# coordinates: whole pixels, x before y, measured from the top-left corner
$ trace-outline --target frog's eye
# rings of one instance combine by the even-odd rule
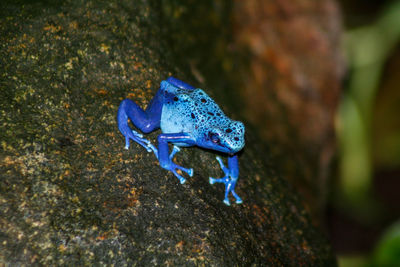
[[[209,137],[211,141],[215,144],[219,144],[220,143],[220,139],[218,135],[219,134],[213,133],[209,133]]]

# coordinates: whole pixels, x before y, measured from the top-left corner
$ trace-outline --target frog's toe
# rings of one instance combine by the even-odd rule
[[[133,141],[135,141],[139,144],[143,146],[147,151],[147,152],[151,152],[153,151],[156,155],[158,154],[157,149],[153,146],[149,140],[142,138],[136,137],[136,140]]]
[[[124,147],[127,151],[129,149],[130,143],[130,138],[127,136],[125,136],[125,146]]]
[[[215,178],[209,177],[209,183],[211,184],[218,183],[222,183],[227,184],[229,181],[229,176],[226,176],[222,178]]]
[[[187,173],[190,177],[192,177],[194,172],[193,173],[193,169],[191,167],[190,169],[182,167],[183,166],[175,165],[175,169],[176,168],[182,171]]]
[[[173,172],[175,175],[179,180],[181,184],[184,184],[186,181],[186,179],[180,175],[174,170]]]
[[[234,197],[235,197],[237,205],[238,204],[239,204],[243,203],[242,199],[238,196],[234,189],[232,189],[231,192]]]
[[[230,202],[228,198],[226,198],[222,201],[228,206],[230,206]]]
[[[158,159],[158,151],[156,147],[150,143],[150,144],[147,145],[147,150],[148,152],[152,152],[152,150]]]
[[[132,134],[136,137],[141,138],[143,138],[143,135],[137,132],[132,130]]]
[[[192,168],[188,169],[178,165],[172,162],[166,165],[161,164],[162,167],[167,170],[171,171],[179,180],[181,184],[185,183],[186,179],[179,174],[178,174],[177,170],[181,170],[182,172],[186,172],[191,178],[193,175],[193,170]]]
[[[157,155],[157,149],[152,145],[150,141],[144,138],[142,138],[142,135],[133,131],[132,130],[133,135],[129,136],[127,135],[125,138],[125,149],[129,149],[130,145],[130,140],[132,140],[134,141],[145,148],[148,152],[152,152],[153,150]]]
[[[180,151],[179,147],[174,145],[173,149],[170,155],[169,156],[170,160],[172,161],[172,160],[176,153]]]
[[[225,196],[226,196],[223,202],[227,205],[229,206],[230,204],[228,197],[230,191],[235,198],[237,204],[241,204],[243,202],[241,198],[238,196],[234,190],[236,183],[236,179],[232,179],[228,176],[226,176],[222,178],[215,178],[209,177],[209,183],[212,184],[217,183],[221,183],[225,184]]]

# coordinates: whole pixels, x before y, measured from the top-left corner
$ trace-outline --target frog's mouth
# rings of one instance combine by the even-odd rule
[[[216,146],[212,149],[228,154],[229,155],[233,155],[238,152],[244,147],[234,147],[227,145],[222,144],[218,144],[218,146]]]
[[[211,141],[207,142],[206,146],[204,146],[205,148],[217,151],[228,154],[230,153],[234,153],[235,152],[230,149],[226,145],[219,143],[217,143]]]

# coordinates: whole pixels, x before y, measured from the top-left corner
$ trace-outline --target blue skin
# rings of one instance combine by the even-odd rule
[[[225,183],[225,194],[224,203],[230,206],[229,191],[235,197],[237,205],[243,202],[234,190],[239,174],[239,167],[237,153],[245,146],[244,135],[245,129],[243,123],[229,119],[212,99],[202,89],[197,89],[173,77],[169,77],[166,81],[161,82],[160,88],[145,110],[141,109],[136,103],[128,99],[123,100],[119,107],[117,116],[118,126],[126,141],[125,148],[128,149],[132,140],[143,146],[149,152],[153,151],[158,159],[161,167],[172,172],[179,180],[182,185],[187,180],[175,171],[180,170],[193,177],[193,170],[182,167],[173,162],[174,155],[183,147],[198,146],[204,148],[218,151],[229,154],[227,168],[220,157],[216,158],[225,176],[219,179],[209,177],[210,184],[219,183]],[[128,118],[142,133],[149,133],[161,127],[162,132],[158,137],[158,149],[139,133],[131,129],[128,124]],[[175,144],[170,155],[168,143]]]

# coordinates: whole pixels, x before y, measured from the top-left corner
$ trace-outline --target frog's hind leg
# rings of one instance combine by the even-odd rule
[[[134,125],[136,127],[142,132],[147,133],[154,131],[160,127],[160,120],[161,116],[162,104],[161,90],[159,90],[156,95],[151,101],[148,106],[146,110],[141,109],[134,101],[127,99],[122,101],[119,107],[117,117],[118,127],[121,132],[125,137],[125,148],[128,149],[130,145],[130,140],[132,140],[143,146],[149,152],[153,151],[157,156],[158,154],[157,149],[151,144],[149,140],[143,138],[143,135],[131,129],[128,124],[128,117]]]
[[[171,76],[171,77],[168,78],[167,81],[168,82],[176,87],[181,88],[179,89],[193,90],[196,88],[182,81]]]

